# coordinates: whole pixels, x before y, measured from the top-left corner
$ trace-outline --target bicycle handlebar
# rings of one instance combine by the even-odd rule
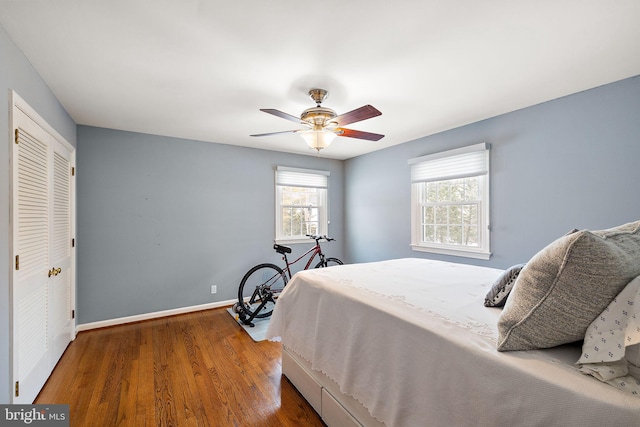
[[[328,242],[330,241],[334,241],[336,239],[332,238],[331,238],[325,235],[321,236],[311,235],[307,234],[306,236],[312,239],[316,240],[316,242],[323,239]]]

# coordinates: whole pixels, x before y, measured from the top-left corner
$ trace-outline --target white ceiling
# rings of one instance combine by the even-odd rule
[[[0,22],[78,124],[314,155],[297,134],[252,138],[250,134],[296,129],[296,124],[259,111],[270,107],[296,116],[314,104],[306,93],[312,87],[326,88],[331,93],[323,105],[340,114],[370,103],[384,113],[380,116],[347,127],[387,135],[377,143],[339,136],[320,156],[345,159],[639,74],[640,74],[640,0],[549,0],[527,1],[499,0],[327,0],[312,2],[285,0],[216,1],[212,0],[62,0],[12,1],[0,0]]]

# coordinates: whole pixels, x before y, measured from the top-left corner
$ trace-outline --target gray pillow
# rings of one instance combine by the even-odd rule
[[[502,351],[547,348],[583,339],[588,326],[607,306],[629,281],[640,274],[640,220],[611,229],[599,231],[582,230],[559,238],[534,256],[521,271],[498,321],[498,350]]]
[[[500,307],[504,306],[508,296],[511,291],[520,272],[525,264],[517,264],[504,271],[498,278],[486,296],[484,302],[484,306],[489,307]]]

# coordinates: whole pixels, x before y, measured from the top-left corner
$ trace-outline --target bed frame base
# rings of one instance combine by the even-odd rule
[[[337,384],[320,372],[311,369],[309,363],[283,347],[282,354],[282,372],[303,396],[319,415],[328,427],[383,427],[384,424],[373,418],[365,407],[353,398],[341,393]]]

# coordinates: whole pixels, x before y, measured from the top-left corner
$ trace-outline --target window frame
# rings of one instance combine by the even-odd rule
[[[491,256],[490,245],[490,144],[482,143],[437,153],[408,160],[411,170],[411,248],[416,251],[488,260]],[[429,182],[439,182],[470,177],[479,177],[478,222],[478,246],[469,246],[454,244],[427,242],[422,239],[423,225],[422,210],[424,205],[421,201],[421,187]]]
[[[296,168],[281,166],[277,166],[275,172],[275,242],[291,244],[300,243],[309,243],[309,238],[305,236],[291,236],[283,234],[283,218],[282,211],[283,205],[282,200],[284,187],[307,188],[313,188],[318,190],[318,202],[316,207],[318,208],[318,224],[317,235],[328,235],[329,219],[329,180],[330,172],[326,171]]]

